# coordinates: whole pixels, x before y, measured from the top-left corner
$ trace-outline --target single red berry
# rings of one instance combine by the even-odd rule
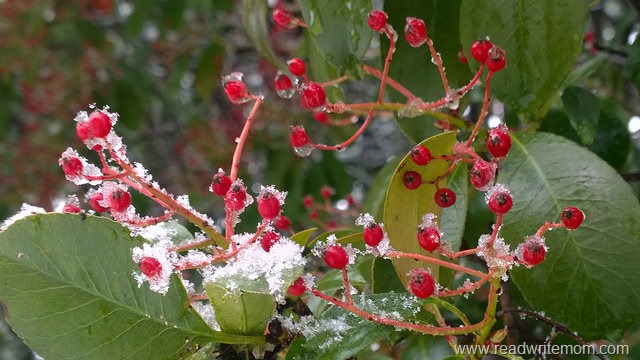
[[[278,234],[273,231],[267,230],[260,235],[259,241],[261,246],[265,252],[269,252],[272,246],[280,240],[280,238]]]
[[[297,125],[295,126],[290,126],[290,140],[291,144],[294,148],[303,147],[311,143],[308,137],[303,126]]]
[[[426,165],[431,161],[432,157],[430,150],[426,147],[422,145],[418,145],[412,149],[410,153],[411,158],[416,165],[422,166]]]
[[[279,230],[288,230],[291,226],[291,222],[289,218],[287,216],[283,215],[278,215],[274,220],[274,227]]]
[[[65,175],[73,177],[81,174],[83,170],[83,163],[79,158],[75,157],[63,157],[61,166],[63,171]]]
[[[239,211],[245,208],[246,201],[247,195],[246,189],[241,183],[235,183],[231,185],[229,190],[224,197],[225,209],[228,211]]]
[[[426,26],[423,20],[413,17],[407,17],[405,26],[404,31],[405,37],[410,46],[414,47],[418,47],[422,45],[426,42],[427,38],[427,31]]]
[[[382,32],[386,28],[388,16],[384,11],[376,10],[372,10],[368,15],[367,22],[371,29],[377,32]]]
[[[414,171],[408,171],[404,173],[403,178],[403,183],[405,187],[411,190],[414,190],[419,188],[422,183],[422,178],[420,174],[418,172]]]
[[[487,39],[479,39],[474,42],[471,47],[470,52],[472,56],[477,62],[481,63],[485,63],[488,57],[488,52],[494,45]]]
[[[293,284],[289,286],[288,291],[288,293],[292,296],[299,296],[303,294],[306,290],[306,288],[304,284],[304,281],[302,277],[298,277],[294,282]]]
[[[330,231],[334,230],[338,228],[338,226],[337,222],[333,220],[328,220],[326,224],[326,228],[329,232]]]
[[[288,29],[294,27],[293,20],[293,16],[287,11],[283,7],[277,6],[272,13],[272,19],[276,25],[282,28]]]
[[[293,86],[293,84],[289,76],[283,73],[278,73],[275,78],[274,81],[274,87],[278,92],[290,90]]]
[[[326,199],[330,199],[333,195],[335,191],[334,189],[327,185],[323,186],[322,185],[320,192],[322,197]]]
[[[440,241],[441,235],[439,230],[433,226],[424,227],[420,226],[418,229],[418,233],[417,237],[419,245],[424,249],[430,252],[435,251],[441,245]]]
[[[81,123],[77,123],[76,128],[76,132],[79,138],[84,141],[85,140],[89,139],[91,136],[91,132],[89,124],[89,122],[87,121]]]
[[[509,133],[508,132],[508,128],[504,124],[500,124],[500,125],[496,127],[489,130],[488,135],[486,142],[487,149],[493,156],[498,158],[505,157],[508,153],[512,145],[512,141]]]
[[[310,82],[302,86],[302,92],[301,96],[302,106],[307,109],[314,110],[320,108],[324,106],[326,102],[326,94],[322,86],[314,82]]]
[[[324,255],[324,259],[328,266],[335,269],[341,269],[345,267],[348,263],[348,257],[347,253],[343,247],[339,245],[330,245],[326,250]]]
[[[314,205],[314,200],[312,196],[310,195],[306,195],[303,199],[303,204],[305,208],[309,208]]]
[[[247,89],[245,85],[242,81],[238,80],[230,80],[224,82],[223,87],[224,91],[228,98],[230,102],[235,104],[239,104],[243,103],[247,101]]]
[[[107,136],[111,130],[112,126],[111,120],[107,114],[101,111],[95,111],[90,114],[88,122],[90,131],[89,130],[90,137],[99,138],[103,138]]]
[[[312,220],[317,220],[319,219],[319,215],[317,211],[311,211],[309,215]]]
[[[63,208],[62,211],[64,213],[68,213],[75,214],[80,213],[81,209],[76,205],[70,203],[66,203]]]
[[[109,195],[107,202],[112,211],[118,212],[122,212],[128,209],[131,204],[131,195],[126,191],[121,189],[117,189],[112,192]]]
[[[457,54],[458,58],[461,63],[466,64],[468,63],[468,59],[467,58],[462,50],[459,50]]]
[[[488,202],[489,209],[496,215],[502,215],[508,212],[511,208],[513,204],[513,200],[512,197],[508,191],[500,189],[495,190],[497,191],[491,191]]]
[[[314,112],[313,117],[314,115],[314,119],[320,123],[325,124],[329,123],[329,115],[325,112]]]
[[[151,257],[147,257],[145,256],[140,259],[138,266],[142,273],[147,277],[152,278],[158,276],[162,271],[162,266],[159,261],[155,258]]]
[[[416,297],[421,298],[427,298],[431,296],[435,291],[435,282],[431,274],[427,271],[423,269],[413,269],[410,273],[412,276],[410,283],[410,290]]]
[[[224,196],[228,191],[231,186],[232,182],[230,178],[222,171],[220,171],[214,175],[212,181],[210,189],[214,193],[219,196]]]
[[[265,191],[259,195],[257,200],[258,210],[259,214],[265,219],[270,220],[274,219],[275,217],[279,215],[281,208],[280,201],[277,196],[272,193],[273,192]]]
[[[486,63],[488,68],[490,72],[496,72],[502,70],[506,65],[506,54],[505,50],[497,46],[494,46],[489,49]]]
[[[437,205],[442,208],[446,208],[451,206],[455,204],[456,200],[456,195],[451,189],[447,188],[442,188],[437,190],[434,196],[434,199]]]
[[[304,61],[299,58],[293,58],[287,62],[288,68],[291,73],[296,76],[302,76],[305,74],[306,70],[306,65]]]
[[[536,265],[540,263],[545,259],[546,249],[543,242],[540,237],[532,236],[526,239],[522,247],[522,260],[526,265],[531,266]]]
[[[95,212],[99,213],[108,211],[108,208],[101,205],[101,203],[103,199],[103,194],[100,192],[95,192],[90,198],[88,202],[91,207]]]
[[[584,212],[576,207],[571,206],[565,208],[562,213],[561,218],[562,223],[564,224],[566,228],[570,230],[574,230],[578,228],[584,220],[585,216]]]
[[[486,191],[493,186],[495,177],[496,169],[495,164],[486,161],[481,159],[479,159],[474,162],[472,167],[469,172],[470,180],[471,184],[479,191]]]
[[[378,245],[382,241],[384,236],[384,232],[381,226],[374,222],[372,222],[364,227],[363,235],[365,243],[370,246],[374,247]]]

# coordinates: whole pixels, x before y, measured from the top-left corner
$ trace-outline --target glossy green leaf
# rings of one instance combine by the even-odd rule
[[[312,228],[301,231],[295,234],[291,237],[291,240],[295,242],[301,246],[306,246],[313,232],[314,232],[319,229],[317,228]]]
[[[365,0],[353,0],[347,3],[325,0],[301,0],[299,3],[305,23],[309,26],[306,30],[312,35],[311,40],[320,51],[325,61],[337,68],[339,73],[359,74],[360,70],[360,60],[368,49],[373,33],[367,23],[367,15],[372,9],[371,1]]]
[[[270,318],[272,317],[275,309],[275,300],[271,294],[245,291],[228,291],[225,287],[210,283],[206,283],[205,289],[213,307],[216,315],[216,320],[220,326],[221,330],[227,333],[258,336],[262,335]]]
[[[376,219],[381,219],[383,215],[385,199],[388,185],[399,163],[403,159],[400,157],[396,157],[391,160],[377,173],[370,186],[362,205],[362,213],[368,213]]]
[[[272,43],[269,41],[267,20],[269,17],[269,10],[267,0],[242,0],[242,23],[246,30],[246,34],[259,53],[263,57],[273,64],[284,69],[284,64],[275,54],[270,45]]]
[[[417,240],[417,227],[426,213],[434,213],[439,217],[442,209],[434,203],[435,185],[429,184],[422,184],[417,190],[410,190],[403,184],[403,175],[408,171],[415,171],[421,174],[423,182],[431,181],[445,173],[449,166],[449,162],[442,160],[433,160],[425,166],[417,166],[407,154],[398,166],[389,184],[385,203],[384,220],[385,230],[389,237],[392,247],[400,251],[418,253],[427,253],[419,247]],[[448,132],[430,138],[420,143],[429,149],[433,156],[451,155],[456,138],[454,132]],[[407,274],[410,270],[418,266],[415,261],[408,259],[394,259],[394,264],[399,277],[404,284],[410,282]],[[438,267],[432,267],[432,274],[438,278]],[[440,187],[446,187],[446,180],[441,180]],[[460,205],[454,203],[453,208]]]
[[[373,279],[371,286],[374,293],[397,292],[406,292],[407,290],[396,273],[392,260],[376,257],[372,265]]]
[[[557,222],[563,208],[572,205],[581,208],[586,213],[586,220],[576,232],[560,229],[547,233],[546,242],[549,248],[545,261],[532,269],[516,268],[511,272],[514,281],[533,308],[562,323],[586,338],[597,338],[617,333],[640,321],[640,279],[637,275],[636,261],[640,255],[640,205],[628,186],[611,167],[591,152],[567,140],[550,134],[539,133],[513,137],[513,147],[500,170],[499,181],[510,187],[514,198],[514,206],[504,218],[503,236],[514,247],[528,235],[533,234],[547,220]]]
[[[469,176],[466,166],[459,164],[447,179],[447,185],[457,196],[455,206],[442,209],[441,218],[439,222],[440,230],[444,233],[443,240],[450,245],[453,250],[457,251],[460,247],[465,227],[468,204],[469,182]]]
[[[577,87],[567,87],[563,92],[561,96],[564,107],[569,116],[571,123],[576,130],[581,139],[582,144],[589,145],[593,143],[600,112],[600,108],[598,98],[588,90]]]
[[[581,49],[585,26],[589,9],[589,2],[584,0],[554,1],[500,0],[462,0],[460,21],[463,49],[472,63],[472,58],[469,54],[470,45],[479,38],[489,36],[492,42],[506,50],[507,67],[492,77],[491,90],[495,96],[518,111],[538,116],[544,115],[550,102],[557,94],[560,86],[571,71],[577,56]],[[477,64],[472,65],[477,68]]]
[[[632,149],[632,141],[631,136],[626,125],[626,121],[630,116],[625,114],[616,102],[609,100],[602,100],[600,103],[600,112],[593,144],[591,144],[588,148],[604,160],[611,166],[620,171],[625,167],[627,160]]]
[[[47,359],[99,359],[132,358],[173,359],[187,354],[187,347],[192,348],[211,342],[246,343],[255,342],[261,339],[212,331],[189,305],[188,297],[178,277],[173,275],[169,292],[163,295],[150,291],[146,285],[139,287],[132,273],[138,270],[131,258],[131,248],[141,244],[140,239],[131,237],[127,229],[108,219],[90,216],[83,220],[80,216],[61,214],[47,214],[28,217],[15,223],[0,234],[0,300],[7,306],[9,322],[17,333],[27,341],[28,345]]]

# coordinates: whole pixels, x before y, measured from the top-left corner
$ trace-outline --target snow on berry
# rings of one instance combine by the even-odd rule
[[[509,246],[502,237],[496,236],[491,247],[487,246],[492,235],[485,234],[480,236],[477,247],[481,249],[477,255],[483,258],[489,268],[495,268],[506,269],[510,267],[513,262]]]
[[[411,275],[410,288],[411,292],[418,298],[427,298],[431,296],[435,292],[436,286],[435,281],[432,275],[428,270],[416,268],[410,271],[409,275]]]
[[[355,221],[356,225],[364,227],[363,234],[365,244],[368,252],[374,255],[382,255],[391,250],[389,239],[382,224],[376,223],[372,215],[365,213],[358,216]]]
[[[115,151],[123,149],[122,139],[112,131],[113,126],[117,123],[119,116],[117,113],[110,112],[108,105],[100,109],[96,109],[95,103],[88,106],[92,110],[91,115],[85,111],[79,111],[73,120],[76,122],[76,131],[78,135],[89,149],[102,149],[108,147]]]
[[[66,213],[70,213],[75,214],[80,213],[81,209],[80,207],[80,203],[78,197],[75,195],[68,195],[64,204],[61,210],[61,212]]]
[[[498,215],[502,215],[508,212],[511,208],[513,204],[513,199],[511,194],[507,187],[502,184],[496,184],[488,190],[485,195],[485,199],[490,209],[494,214]]]
[[[523,262],[527,267],[531,267],[536,265],[544,261],[547,250],[544,237],[536,235],[533,235],[526,237],[523,243],[519,244],[515,252],[515,256]]]
[[[405,37],[410,46],[414,47],[418,47],[422,45],[426,42],[427,38],[427,31],[426,26],[423,20],[413,17],[406,17],[406,24],[404,30]]]
[[[564,209],[561,215],[561,220],[565,226],[569,230],[575,230],[581,225],[585,218],[584,212],[576,207],[571,206],[564,208]]]
[[[252,197],[247,194],[246,189],[241,179],[236,179],[232,184],[230,188],[227,192],[224,197],[225,210],[231,212],[242,212],[246,206],[253,202]]]
[[[62,153],[58,163],[62,168],[66,179],[77,185],[90,184],[94,185],[99,184],[101,180],[92,179],[92,180],[87,179],[87,176],[95,178],[101,177],[103,175],[99,168],[89,162],[83,157],[79,155],[77,151],[69,147]]]
[[[280,240],[280,236],[275,232],[270,229],[266,229],[260,236],[258,240],[261,246],[265,252],[269,252],[273,245],[279,241]]]
[[[477,190],[482,191],[486,191],[492,187],[494,183],[497,166],[493,163],[491,163],[481,159],[477,159],[473,164],[469,172],[470,182]]]
[[[93,190],[93,191],[87,194],[88,198],[88,202],[92,209],[97,213],[101,213],[106,212],[109,210],[108,205],[104,200],[104,196],[103,196],[102,192]]]
[[[285,29],[291,29],[295,27],[294,17],[285,9],[281,6],[276,6],[272,12],[271,17],[274,23],[278,26]]]
[[[281,209],[281,205],[284,205],[284,200],[286,196],[286,192],[281,192],[276,190],[273,186],[266,187],[262,186],[260,191],[257,197],[258,211],[263,218],[267,220],[272,220],[279,215]]]
[[[496,127],[489,130],[487,139],[486,144],[487,149],[493,156],[498,158],[505,157],[508,153],[512,145],[512,141],[506,125],[502,124]]]
[[[340,268],[348,265],[352,265],[355,261],[356,255],[356,251],[350,244],[342,245],[337,243],[337,238],[335,234],[331,234],[323,241],[317,241],[315,246],[311,251],[315,256],[324,258],[330,267],[342,265]],[[330,254],[328,262],[326,256],[329,251]],[[346,262],[344,261],[346,256]]]
[[[140,247],[133,248],[132,253],[132,260],[140,267],[141,273],[134,272],[134,276],[140,288],[144,282],[149,282],[149,288],[153,291],[162,294],[166,294],[169,289],[170,279],[173,269],[173,262],[177,260],[177,255],[173,252],[168,251],[167,248],[173,244],[169,241],[164,241],[154,244],[145,243]]]

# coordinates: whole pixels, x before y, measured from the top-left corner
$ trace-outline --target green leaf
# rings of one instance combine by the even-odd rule
[[[636,38],[633,44],[629,49],[629,53],[625,67],[625,72],[631,81],[635,86],[640,88],[640,38]]]
[[[389,71],[389,76],[403,85],[417,96],[426,101],[433,101],[446,96],[438,69],[431,61],[431,55],[426,45],[416,48],[409,46],[402,36],[407,17],[415,17],[423,19],[426,23],[428,36],[433,40],[435,49],[441,54],[451,88],[458,88],[464,86],[472,77],[467,64],[462,63],[458,57],[458,51],[462,49],[458,24],[460,9],[460,1],[442,0],[423,1],[419,0],[406,0],[402,1],[385,2],[385,9],[389,16],[389,23],[398,31],[400,35]],[[434,119],[428,115],[415,118],[396,118],[398,125],[409,138],[416,142],[441,132],[438,128],[433,126]],[[389,94],[390,100],[398,102],[406,102],[407,98],[390,89]],[[388,39],[381,39],[383,46],[381,55],[384,60],[388,47]]]
[[[443,359],[447,358],[453,354],[451,349],[446,341],[443,337],[436,337],[420,334],[416,334],[407,340],[406,346],[402,353],[401,360],[424,359]],[[456,359],[463,360],[464,358],[462,355],[458,358],[453,357]]]
[[[460,24],[463,48],[470,60],[469,50],[473,42],[479,38],[490,36],[492,43],[506,49],[507,67],[492,77],[491,90],[500,100],[514,107],[518,112],[531,114],[537,117],[544,115],[550,102],[557,94],[560,86],[571,71],[577,56],[581,49],[585,26],[589,9],[589,2],[584,0],[552,1],[499,0],[462,0]],[[472,65],[477,68],[477,64]]]
[[[370,0],[352,0],[348,3],[326,0],[301,0],[299,2],[304,20],[308,25],[307,31],[312,35],[310,39],[321,53],[324,60],[337,68],[339,73],[345,73],[356,74],[360,73],[360,60],[368,49],[373,33],[367,23],[367,16],[373,7]]]
[[[292,345],[287,355],[287,359],[303,360],[320,359],[324,360],[345,359],[353,356],[373,343],[397,331],[394,327],[372,322],[337,307],[332,307],[308,323],[303,331],[304,339],[298,339]],[[418,320],[414,312],[421,308],[421,302],[414,296],[407,294],[386,293],[382,294],[356,296],[353,300],[355,305],[371,313],[393,312],[409,322]],[[431,321],[426,314],[420,313],[421,321],[427,320]]]
[[[393,248],[399,251],[418,253],[426,253],[420,247],[417,241],[417,227],[426,213],[432,213],[440,217],[441,209],[434,201],[435,185],[431,184],[422,184],[417,190],[410,190],[403,184],[403,175],[408,171],[415,171],[421,174],[423,182],[432,181],[439,176],[445,173],[449,166],[449,162],[442,160],[433,160],[425,166],[418,166],[410,158],[409,153],[403,159],[398,166],[389,184],[385,204],[383,222]],[[454,144],[456,140],[454,132],[447,132],[424,140],[421,144],[427,147],[433,156],[451,155]],[[394,259],[394,264],[399,277],[404,284],[409,282],[408,272],[417,266],[415,261],[410,259]],[[439,272],[437,267],[432,267],[432,273],[437,280]],[[446,180],[441,180],[439,185],[446,188]],[[456,203],[453,207],[460,206]]]
[[[275,309],[275,301],[272,295],[266,293],[262,293],[243,291],[228,291],[225,287],[210,283],[206,283],[205,288],[208,296],[214,309],[216,315],[216,319],[222,331],[234,334],[251,335],[258,336],[262,335],[270,318],[272,317]]]
[[[443,238],[451,247],[455,251],[459,250],[464,232],[468,205],[469,181],[469,175],[466,166],[461,165],[456,167],[454,171],[449,176],[447,180],[447,186],[457,195],[455,206],[442,209],[441,218],[439,222],[440,229],[444,234]]]
[[[242,0],[242,22],[246,32],[246,34],[261,56],[276,66],[284,69],[284,64],[275,54],[270,45],[271,43],[269,39],[268,32],[267,20],[269,16],[268,11],[268,5],[266,0]]]
[[[564,90],[561,98],[564,106],[569,116],[571,123],[576,130],[581,139],[581,143],[587,145],[593,144],[595,134],[599,116],[600,110],[598,98],[589,91],[578,87],[569,87]]]
[[[400,157],[396,157],[391,160],[377,173],[370,186],[362,205],[362,213],[368,213],[376,219],[381,219],[383,215],[385,198],[386,198],[386,194],[389,183],[399,163],[403,159]]]
[[[632,149],[632,141],[631,136],[627,128],[625,120],[629,118],[615,101],[609,100],[602,100],[600,103],[600,112],[595,135],[594,142],[588,148],[599,156],[618,171],[622,170],[626,164],[630,153]]]
[[[640,279],[637,275],[636,261],[640,256],[640,205],[628,186],[611,167],[591,152],[565,139],[550,134],[539,133],[513,137],[513,147],[500,170],[499,181],[510,187],[514,197],[514,206],[505,216],[502,234],[513,247],[522,241],[525,236],[533,234],[547,220],[557,222],[563,208],[570,205],[580,207],[586,213],[586,220],[577,231],[557,230],[547,233],[546,242],[549,248],[545,261],[531,269],[520,267],[511,272],[514,281],[533,308],[539,310],[587,338],[597,338],[619,332],[640,321]]]
[[[131,237],[127,229],[108,219],[90,216],[83,220],[80,216],[61,214],[45,214],[28,217],[15,223],[0,234],[0,300],[7,305],[9,323],[28,345],[45,358],[54,359],[100,359],[133,358],[174,359],[182,354],[187,355],[187,350],[211,342],[247,343],[258,342],[262,339],[215,332],[209,328],[189,305],[188,297],[178,277],[173,275],[169,292],[164,296],[151,291],[145,286],[140,288],[131,274],[138,270],[131,258],[131,248],[141,244],[140,239]]]
[[[219,82],[220,74],[222,66],[224,53],[224,46],[217,41],[213,41],[208,47],[203,50],[195,72],[195,89],[199,96],[206,100],[210,99],[214,90]]]

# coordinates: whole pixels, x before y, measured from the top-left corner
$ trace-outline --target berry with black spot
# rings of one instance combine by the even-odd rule
[[[403,183],[407,189],[414,190],[418,189],[422,183],[422,178],[420,174],[418,172],[414,171],[408,171],[403,174]]]
[[[512,145],[511,135],[508,132],[508,128],[503,124],[498,126],[489,130],[488,135],[486,142],[487,149],[493,156],[498,158],[505,157],[508,153]]]
[[[384,236],[384,232],[381,226],[374,222],[372,222],[365,226],[363,232],[364,242],[368,245],[373,247],[377,246],[382,241]]]
[[[564,209],[561,216],[561,220],[567,229],[571,230],[575,230],[581,225],[585,218],[584,212],[577,207],[569,206]]]
[[[421,269],[413,269],[410,273],[411,277],[410,284],[410,290],[416,297],[421,298],[427,298],[431,296],[435,291],[435,282],[431,274],[427,270]]]
[[[432,252],[439,248],[441,243],[440,240],[441,236],[440,232],[435,226],[429,226],[425,227],[421,226],[418,229],[418,233],[417,237],[420,247],[430,252]]]
[[[417,165],[422,166],[427,165],[431,161],[432,157],[430,150],[426,147],[422,145],[417,145],[411,150],[410,155],[413,162]]]
[[[447,188],[442,188],[437,190],[434,196],[434,200],[438,206],[442,208],[446,208],[451,206],[455,204],[456,200],[456,194],[451,189]]]

